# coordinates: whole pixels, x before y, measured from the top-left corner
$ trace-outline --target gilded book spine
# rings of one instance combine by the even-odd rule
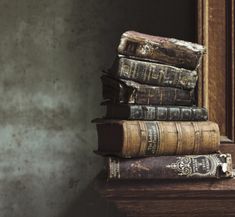
[[[107,105],[107,107],[106,118],[113,119],[118,119],[139,120],[143,120],[174,121],[204,121],[208,120],[208,112],[206,108],[192,107],[178,106],[159,106],[137,105]]]
[[[151,62],[147,62],[121,57],[116,60],[116,61],[110,71],[115,77],[133,80],[137,82],[151,85],[164,86],[174,87],[186,89],[191,89],[195,88],[198,76],[196,71],[192,71],[167,65]]]
[[[149,104],[156,105],[179,105],[192,106],[195,100],[194,97],[194,90],[187,90],[176,88],[155,86],[140,84],[136,82],[122,79],[118,80],[112,78],[108,76],[102,76],[103,90],[103,98],[108,101],[115,104],[130,104],[151,105]]]
[[[204,47],[201,45],[171,38],[166,38],[144,34],[132,31],[127,31],[122,35],[118,49],[119,54],[120,54],[134,58],[153,61],[169,65],[173,65],[177,67],[192,70],[196,70],[199,66],[201,61],[202,55],[205,51]]]
[[[121,179],[125,180],[126,179],[177,179],[200,178],[226,178],[233,177],[232,159],[230,154],[213,154],[209,155],[197,155],[175,156],[166,156],[145,158],[133,159],[108,158],[108,167],[107,165],[108,179],[116,180]]]
[[[137,121],[101,120],[103,122],[97,123],[99,152],[109,153],[110,154],[127,158],[136,157],[170,155],[202,154],[214,153],[219,150],[220,138],[219,126],[216,123],[208,121],[195,122],[177,121]],[[116,151],[113,150],[116,146]]]

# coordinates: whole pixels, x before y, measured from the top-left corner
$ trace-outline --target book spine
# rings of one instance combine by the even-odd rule
[[[195,100],[194,95],[194,90],[186,90],[177,88],[146,85],[140,84],[136,82],[122,79],[118,80],[113,79],[107,76],[102,76],[103,88],[103,98],[106,99],[115,104],[125,104],[154,105],[173,105],[192,106]]]
[[[129,136],[133,139],[128,139],[124,140],[122,152],[123,156],[148,156],[173,155],[196,154],[205,154],[212,153],[218,151],[218,147],[220,142],[220,134],[218,125],[216,123],[208,121],[196,122],[177,122],[155,121],[136,121],[136,129],[139,131],[132,131],[132,121],[124,121],[123,124],[124,134]],[[135,140],[137,137],[140,143],[136,145]]]
[[[194,90],[189,91],[187,90],[180,89],[168,87],[150,87],[146,85],[143,86],[141,85],[132,90],[132,94],[130,94],[128,101],[133,104],[138,104],[143,105],[147,104],[152,105],[150,104],[157,105],[183,105],[188,106],[193,105],[194,101]]]
[[[233,177],[232,159],[230,154],[213,154],[209,155],[197,155],[175,156],[166,156],[145,158],[133,159],[108,158],[108,167],[107,165],[108,178],[109,180],[126,179],[178,179],[201,178],[226,178]]]
[[[191,89],[195,88],[198,77],[196,71],[192,71],[181,68],[178,68],[166,65],[150,62],[139,61],[131,59],[121,57],[118,61],[118,65],[117,69],[112,69],[115,71],[118,78],[130,79],[138,82],[151,85],[164,86],[174,87],[187,89]]]
[[[163,120],[170,121],[204,121],[208,120],[208,112],[206,108],[190,107],[169,107],[157,106],[137,105],[108,105],[107,108],[107,113],[106,118],[111,118],[109,119],[115,118],[119,119],[140,120],[152,120],[165,121]]]
[[[214,153],[219,150],[220,138],[220,134],[218,124],[210,121],[201,121],[197,122],[183,121],[130,121],[126,120],[122,121],[116,120],[103,120],[103,123],[97,123],[98,135],[98,141],[99,151],[107,153],[125,158],[170,155],[202,154]],[[113,152],[110,147],[116,147],[117,152]],[[109,133],[108,135],[104,133],[108,128]],[[106,149],[101,148],[106,146]],[[118,135],[117,131],[120,132]]]
[[[201,62],[202,55],[205,49],[200,45],[171,38],[153,37],[133,32],[126,32],[122,35],[118,49],[119,54],[126,55],[126,56],[144,60],[148,60],[175,66],[181,68],[189,69],[190,70],[194,70],[198,68]]]

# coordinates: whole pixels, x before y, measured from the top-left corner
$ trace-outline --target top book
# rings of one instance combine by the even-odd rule
[[[149,35],[133,31],[127,31],[122,34],[119,46],[118,47],[118,53],[130,57],[142,60],[149,61],[158,62],[164,64],[170,65],[191,70],[197,69],[200,65],[203,53],[205,53],[205,49],[202,45],[172,38],[168,38],[156,36]]]

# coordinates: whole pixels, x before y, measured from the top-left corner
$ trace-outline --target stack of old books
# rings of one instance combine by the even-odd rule
[[[232,168],[231,155],[219,153],[220,134],[218,125],[208,120],[208,114],[206,108],[195,107],[195,89],[198,78],[197,70],[200,64],[205,49],[201,45],[170,38],[166,38],[148,35],[132,31],[128,31],[122,35],[118,49],[118,56],[111,69],[101,77],[103,85],[103,96],[107,110],[105,118],[96,120],[98,136],[98,153],[108,157],[108,163],[107,170],[109,179],[161,179],[184,178],[209,178],[232,177]]]

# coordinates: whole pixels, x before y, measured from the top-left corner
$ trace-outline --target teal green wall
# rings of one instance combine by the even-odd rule
[[[116,1],[105,0],[0,0],[0,217],[53,217],[66,216],[72,204],[76,207],[77,216],[88,216],[87,212],[78,211],[85,193],[87,198],[95,196],[89,190],[89,184],[102,168],[103,162],[101,158],[94,155],[93,151],[96,147],[97,141],[95,127],[90,123],[91,119],[102,116],[103,108],[99,106],[101,99],[101,84],[99,78],[102,70],[110,66],[115,56],[115,50],[121,33],[126,30],[131,29],[153,34],[175,37],[193,41],[195,37],[194,26],[194,9],[193,1],[185,0],[176,1],[164,0],[134,1],[120,0]],[[90,204],[89,212],[97,216],[97,207],[92,209]]]

